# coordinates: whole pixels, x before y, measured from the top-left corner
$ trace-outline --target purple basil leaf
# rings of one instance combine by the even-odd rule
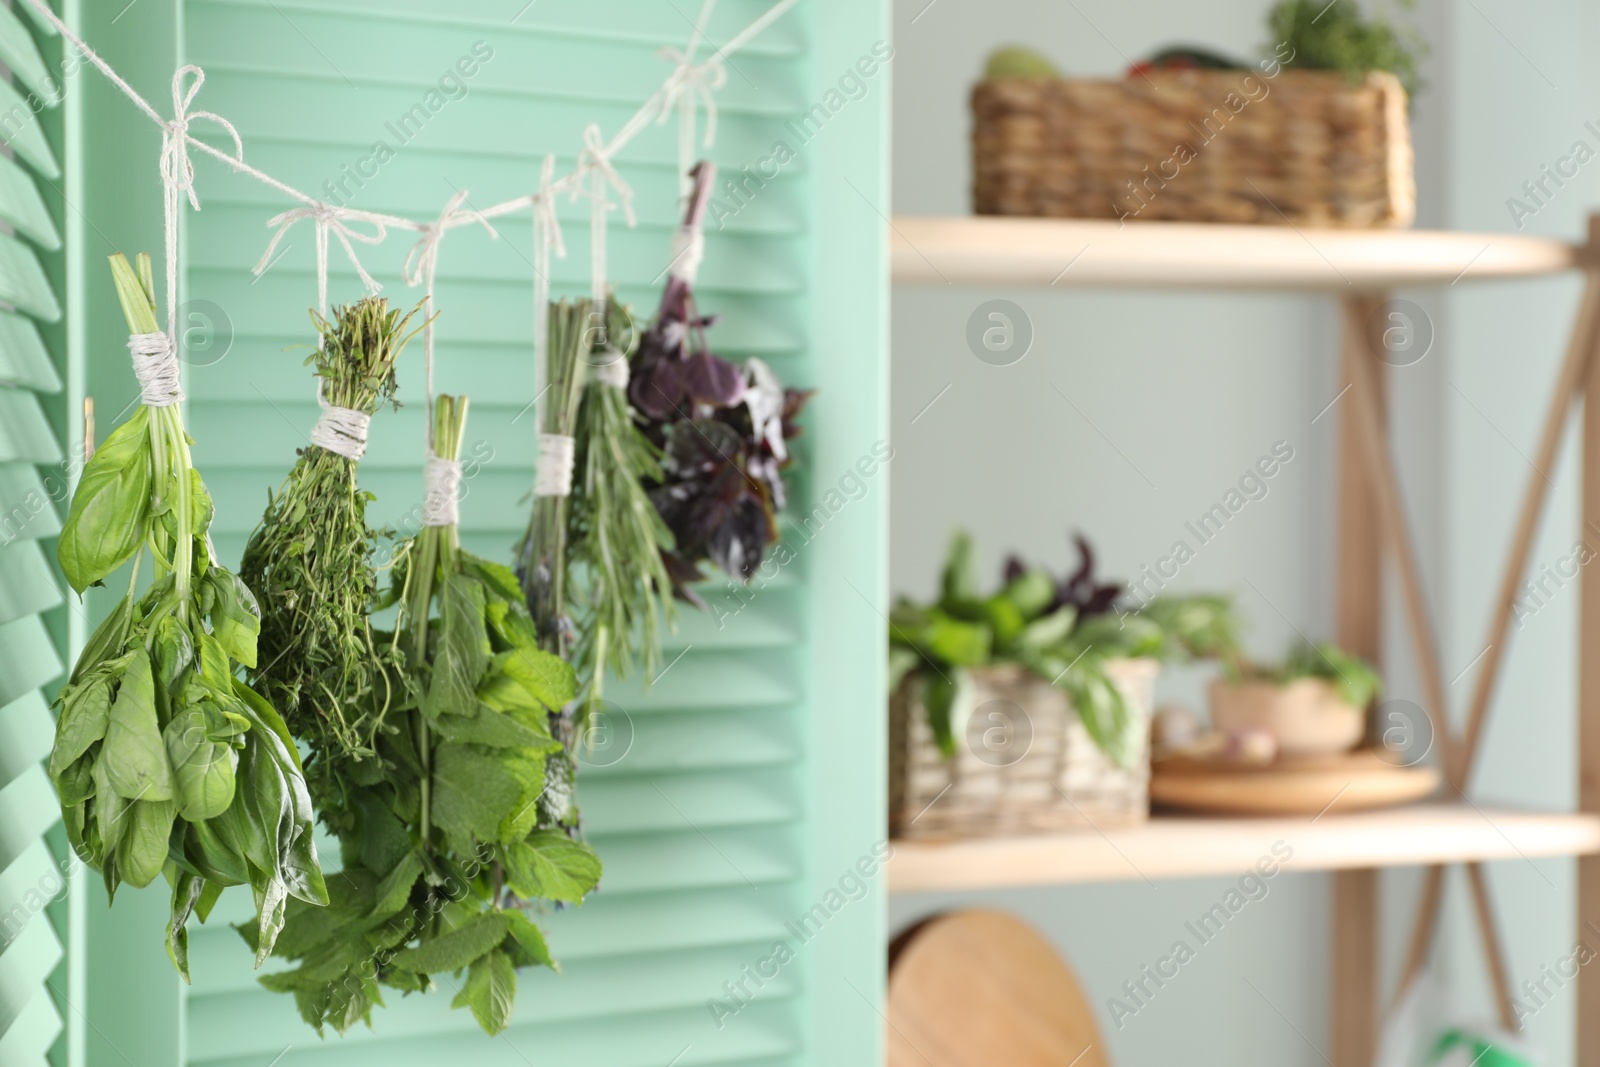
[[[737,367],[707,351],[702,351],[693,355],[686,361],[684,387],[694,400],[704,404],[720,407],[731,407],[742,399],[745,388],[743,377]]]

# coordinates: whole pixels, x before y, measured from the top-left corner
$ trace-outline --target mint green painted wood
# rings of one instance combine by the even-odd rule
[[[233,923],[250,917],[250,896],[231,890],[190,938],[194,986],[183,990],[160,952],[161,899],[123,891],[111,913],[93,893],[87,904],[89,1067],[128,1047],[160,1067],[577,1063],[606,1067],[715,1064],[864,1067],[881,1061],[882,893],[876,885],[719,1028],[706,1004],[757,962],[882,833],[883,784],[881,624],[853,588],[882,604],[885,475],[820,537],[794,536],[796,558],[752,591],[709,585],[713,614],[685,618],[656,684],[611,679],[605,693],[632,726],[627,757],[581,773],[586,833],[607,864],[601,891],[582,907],[544,917],[563,974],[524,972],[513,1027],[495,1040],[448,1006],[451,991],[389,1000],[371,1029],[315,1041],[288,999],[261,991]],[[534,3],[518,14],[496,0],[274,0],[143,0],[111,27],[98,9],[86,27],[158,107],[173,63],[200,63],[208,78],[195,106],[222,113],[241,130],[251,162],[312,192],[426,219],[459,187],[479,206],[531,191],[544,152],[570,167],[586,122],[613,131],[668,72],[656,49],[683,46],[685,16],[657,0]],[[848,183],[886,204],[885,76],[708,240],[699,303],[720,318],[711,340],[724,356],[765,358],[790,382],[819,388],[794,481],[796,515],[885,436],[886,298],[881,226]],[[218,508],[213,534],[220,558],[232,564],[316,417],[313,381],[302,364],[315,285],[310,229],[295,230],[263,278],[250,275],[283,200],[206,158],[196,159],[203,212],[186,215],[185,328],[222,339],[185,367],[194,455]],[[499,219],[497,240],[473,227],[450,233],[440,250],[437,388],[472,395],[463,537],[469,549],[505,560],[526,521],[533,449],[528,218]],[[92,80],[84,88],[81,130],[98,160],[77,184],[96,230],[66,222],[67,247],[87,265],[70,298],[81,301],[87,380],[105,418],[133,396],[102,255],[156,247],[159,203],[149,178],[159,135]],[[887,32],[884,3],[808,0],[731,62],[713,158],[732,175],[768,156],[787,127]],[[677,214],[675,127],[650,128],[616,163],[636,194],[639,228],[612,225],[609,264],[618,293],[644,318],[653,312]],[[420,344],[401,363],[401,411],[376,417],[362,483],[379,497],[373,519],[402,525],[421,500],[422,365]],[[479,40],[495,53],[412,137],[389,129]],[[587,207],[561,204],[569,253],[551,272],[558,295],[587,290]],[[409,235],[395,234],[380,248],[356,247],[393,302],[417,300],[398,277]],[[722,41],[766,9],[768,0],[722,0],[709,35]],[[334,243],[329,288],[336,303],[359,295],[354,273]],[[396,153],[372,173],[358,171],[381,139]],[[124,1004],[117,997],[106,969],[137,976]]]
[[[62,380],[32,320],[22,315],[0,311],[0,384],[53,393],[62,388]]]
[[[0,624],[28,615],[41,614],[63,602],[54,574],[39,545],[31,540],[20,540],[0,549]]]
[[[160,131],[97,72],[85,68],[69,78],[61,156],[65,174],[61,198],[73,206],[59,210],[67,258],[64,298],[72,319],[67,337],[69,416],[85,394],[94,396],[102,441],[117,416],[138,394],[126,349],[127,331],[111,282],[105,258],[115,252],[161,251]],[[169,892],[160,882],[144,890],[120,889],[112,909],[98,875],[84,870],[74,884],[76,916],[70,945],[72,964],[55,982],[69,1031],[61,1067],[127,1067],[181,1067],[184,1032],[180,985],[162,948],[162,934],[169,912]],[[61,0],[62,15],[143,95],[164,111],[171,108],[171,80],[178,61],[178,0],[141,0],[133,5]],[[88,591],[82,614],[70,614],[75,645],[88,637],[87,627],[102,617],[127,583],[125,572],[107,578],[107,588]],[[67,440],[77,440],[82,425],[69,417]]]
[[[60,238],[49,212],[32,179],[24,169],[7,157],[0,157],[0,219],[10,224],[39,247],[52,251],[60,247]]]
[[[28,30],[10,7],[0,8],[0,59],[22,84],[44,102],[44,106],[56,106],[60,88]]]
[[[60,177],[60,167],[45,135],[42,123],[36,120],[37,111],[10,82],[0,82],[0,142],[13,149],[17,157],[39,173],[51,179]]]

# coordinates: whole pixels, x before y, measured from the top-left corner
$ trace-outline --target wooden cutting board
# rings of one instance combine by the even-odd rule
[[[1250,768],[1215,760],[1178,757],[1154,762],[1150,784],[1152,803],[1188,810],[1240,815],[1318,815],[1324,811],[1345,812],[1400,805],[1427,798],[1438,789],[1441,778],[1436,768],[1395,766],[1370,748],[1344,754],[1309,757],[1283,757],[1266,767]]]
[[[1089,1005],[1074,975],[1047,940],[1020,919],[997,910],[973,909],[938,915],[901,934],[891,946],[888,1004],[888,1067],[1107,1067],[1106,1051]]]

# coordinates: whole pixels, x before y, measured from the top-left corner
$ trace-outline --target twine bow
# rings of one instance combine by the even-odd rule
[[[383,287],[367,272],[353,249],[352,240],[373,246],[380,244],[387,237],[387,229],[382,220],[368,217],[374,228],[374,232],[366,233],[351,227],[346,220],[352,218],[338,207],[319,201],[312,204],[287,210],[269,219],[266,225],[276,230],[263,255],[252,270],[253,276],[260,277],[269,266],[275,253],[283,239],[296,222],[308,218],[314,220],[318,279],[319,308],[323,316],[327,314],[328,237],[330,232],[337,237],[367,292],[376,293]]]
[[[189,124],[195,120],[202,119],[214,122],[229,134],[235,146],[235,159],[242,163],[244,151],[240,135],[232,124],[217,114],[209,111],[188,111],[205,80],[205,72],[196,65],[185,65],[175,72],[172,83],[173,117],[164,123],[163,145],[160,160],[161,171],[164,181],[171,189],[184,191],[195,211],[200,207],[194,188],[194,167],[188,153]],[[194,75],[193,83],[184,88],[185,75]]]
[[[714,143],[718,116],[715,93],[726,85],[727,74],[720,52],[701,63],[695,63],[690,53],[669,46],[658,49],[658,56],[673,63],[676,68],[665,84],[658,124],[663,123],[676,105],[680,119],[680,150],[684,147],[683,141],[687,138],[689,151],[679,155],[692,155],[696,104],[703,106],[706,116],[706,127],[703,142],[707,149]],[[680,159],[681,169],[687,169],[687,161]]]

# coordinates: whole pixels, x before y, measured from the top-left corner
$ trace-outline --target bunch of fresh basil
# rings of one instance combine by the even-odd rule
[[[343,1032],[383,1003],[380,985],[410,992],[431,989],[431,976],[467,970],[452,1004],[469,1007],[484,1030],[496,1034],[509,1023],[518,966],[554,966],[539,929],[522,910],[542,900],[579,904],[600,879],[601,862],[576,833],[573,770],[560,713],[577,695],[571,666],[542,648],[519,583],[512,571],[462,550],[455,526],[429,526],[397,551],[393,575],[400,612],[395,632],[376,636],[398,650],[401,667],[390,688],[401,695],[376,742],[377,758],[343,767],[342,810],[322,812],[339,837],[345,863],[327,910],[294,903],[274,954],[300,965],[260,980],[269,990],[292,993],[306,1022]],[[437,399],[434,450],[447,460],[459,454],[466,399],[446,396]],[[258,924],[240,930],[254,946]]]
[[[946,757],[956,754],[954,710],[968,668],[997,663],[1018,663],[1066,692],[1091,738],[1113,760],[1126,766],[1142,749],[1139,721],[1130,714],[1123,696],[1106,671],[1109,659],[1147,657],[1165,660],[1188,657],[1231,656],[1236,648],[1236,622],[1230,598],[1214,595],[1152,598],[1137,608],[1119,609],[1124,586],[1095,580],[1092,550],[1081,537],[1077,539],[1081,565],[1073,574],[1058,580],[1041,568],[1027,568],[1014,559],[1007,564],[1004,586],[988,596],[980,592],[972,563],[973,547],[967,533],[956,531],[943,573],[939,600],[925,607],[902,597],[890,615],[890,689],[915,672],[922,682],[922,697],[935,737]]]
[[[48,770],[60,796],[67,835],[79,858],[102,873],[109,894],[122,882],[144,887],[164,872],[174,892],[166,948],[176,968],[188,978],[185,921],[192,912],[203,921],[224,886],[249,883],[258,903],[259,965],[282,927],[289,897],[319,905],[328,901],[313,842],[311,804],[294,744],[273,707],[235,677],[236,664],[254,666],[259,625],[255,600],[243,583],[212,560],[207,533],[214,509],[192,461],[180,407],[141,407],[87,462],[59,541],[58,557],[68,581],[79,594],[133,559],[128,592],[93,634],[57,700],[57,732]],[[131,333],[158,333],[149,258],[141,254],[137,274],[120,253],[110,263]],[[149,550],[154,579],[143,594],[136,591],[144,548]]]

